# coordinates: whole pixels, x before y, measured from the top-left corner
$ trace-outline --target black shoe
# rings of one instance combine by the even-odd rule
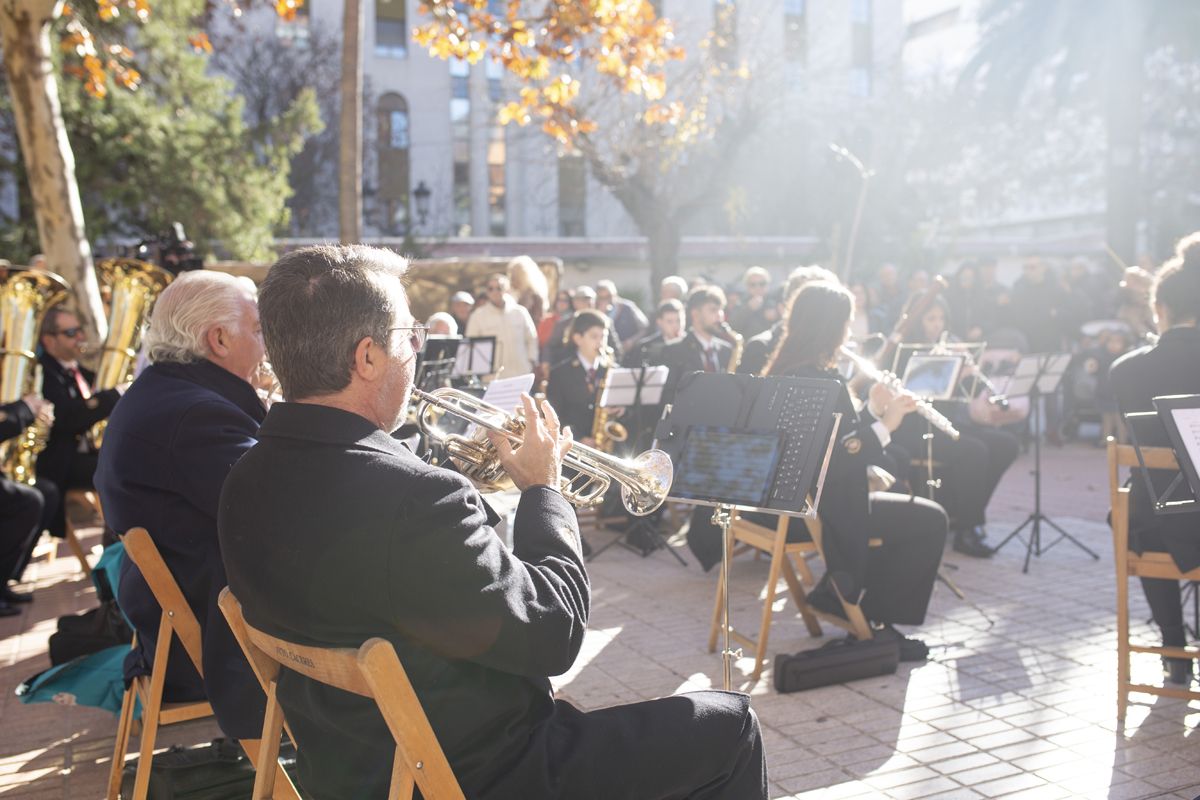
[[[1167,681],[1173,684],[1183,686],[1188,686],[1191,682],[1193,674],[1193,663],[1192,659],[1169,658],[1165,657],[1162,659],[1163,665],[1163,671]]]
[[[14,590],[10,587],[5,586],[0,588],[0,600],[10,604],[25,603],[31,603],[34,595],[30,592],[19,592]]]
[[[858,598],[858,592],[854,590],[853,581],[846,573],[837,573],[842,577],[838,579],[838,588],[835,589],[834,582],[835,578],[826,572],[807,596],[807,603],[816,610],[842,620],[849,621],[838,592],[843,591],[842,597],[846,597],[845,590],[850,590],[851,597]]]
[[[885,640],[894,640],[898,642],[899,648],[899,661],[904,662],[921,662],[927,660],[929,653],[929,648],[922,640],[911,637],[906,637],[889,624],[885,624],[882,628],[876,629],[873,635],[878,638]]]
[[[7,617],[19,615],[21,613],[21,609],[16,606],[7,603],[3,601],[0,601],[0,617]]]
[[[978,539],[970,531],[957,531],[954,536],[952,547],[954,551],[974,558],[991,558],[995,551]]]

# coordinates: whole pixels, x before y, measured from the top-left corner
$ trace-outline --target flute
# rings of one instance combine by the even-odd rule
[[[877,367],[872,361],[843,345],[840,353],[854,364],[856,369],[867,377],[886,386],[894,392],[905,391],[902,382],[895,374]],[[954,440],[958,440],[960,435],[950,419],[937,410],[930,401],[917,397],[915,411],[934,427]]]

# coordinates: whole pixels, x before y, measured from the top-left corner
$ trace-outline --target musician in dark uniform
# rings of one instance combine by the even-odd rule
[[[732,352],[732,346],[720,337],[719,331],[724,320],[725,294],[719,287],[706,285],[695,289],[687,296],[686,311],[689,332],[679,341],[663,348],[662,362],[669,367],[670,372],[664,392],[664,402],[670,403],[681,376],[697,371],[726,372]]]
[[[234,466],[222,490],[218,533],[229,582],[251,625],[308,646],[357,647],[373,636],[385,637],[395,648],[464,794],[476,800],[519,798],[767,798],[766,765],[757,721],[745,694],[703,691],[586,713],[553,696],[549,678],[569,670],[582,645],[590,608],[590,587],[574,512],[559,492],[561,454],[569,445],[551,405],[523,398],[526,424],[522,445],[514,451],[505,438],[492,436],[500,462],[521,492],[510,551],[492,528],[499,520],[465,476],[425,463],[387,434],[405,417],[420,341],[401,281],[407,263],[393,252],[363,246],[320,246],[291,251],[274,264],[261,287],[259,304],[266,345],[287,402],[273,404],[259,432],[259,442]],[[298,746],[300,787],[315,800],[372,800],[385,797],[396,748],[375,703],[283,671],[278,696]]]
[[[592,434],[596,406],[601,388],[610,365],[603,352],[607,335],[608,321],[605,315],[594,309],[586,309],[576,313],[569,330],[569,337],[575,353],[553,367],[547,383],[546,398],[557,413],[564,428],[570,428],[573,436],[589,445],[595,444]]]
[[[848,389],[843,388],[839,409],[843,415],[818,511],[822,522],[827,573],[810,595],[810,603],[828,613],[843,614],[837,594],[852,602],[860,602],[864,614],[884,636],[899,638],[903,660],[923,660],[929,651],[922,641],[901,636],[892,625],[922,625],[941,559],[947,532],[946,514],[938,504],[923,498],[868,489],[868,465],[879,464],[893,432],[917,408],[912,395],[894,394],[880,383],[875,385],[861,411],[856,409]],[[816,280],[805,285],[794,297],[787,316],[784,335],[764,374],[844,381],[836,368],[839,349],[847,339],[854,306],[853,294],[839,284]],[[791,521],[788,538],[808,539],[808,531],[802,520]],[[868,548],[870,538],[881,538],[881,547]]]
[[[1158,396],[1200,393],[1200,269],[1200,231],[1180,240],[1174,257],[1166,262],[1156,275],[1153,294],[1157,326],[1161,334],[1158,343],[1129,352],[1113,363],[1108,377],[1122,413],[1154,411],[1152,399]],[[1200,514],[1156,515],[1141,474],[1130,477],[1130,548],[1136,551],[1167,551],[1180,570],[1187,571],[1200,566]],[[1165,646],[1181,646],[1187,644],[1178,581],[1142,577],[1142,586]],[[1186,685],[1192,676],[1193,661],[1182,659],[1165,659],[1164,667],[1171,682]],[[1161,425],[1156,422],[1135,428],[1140,445],[1171,446]],[[1153,470],[1150,475],[1158,493],[1163,493],[1174,476],[1173,472]]]
[[[655,315],[656,331],[636,341],[623,358],[622,363],[627,367],[652,366],[662,364],[663,352],[665,347],[681,338],[683,328],[684,306],[680,301],[673,299],[661,301]]]
[[[936,496],[950,516],[954,550],[967,556],[989,558],[995,553],[985,542],[986,509],[1003,475],[1019,455],[1020,445],[1016,437],[1003,429],[975,424],[970,419],[964,404],[939,402],[934,406],[953,421],[961,436],[956,441],[937,429],[933,429],[932,452],[936,474],[943,483]],[[929,306],[902,336],[906,343],[937,343],[947,328],[950,311],[942,297],[934,297]],[[894,436],[901,449],[919,460],[928,453],[925,437],[930,429],[925,421],[914,415],[905,420]],[[903,375],[906,362],[897,365],[897,374]],[[964,388],[971,386],[970,376],[962,378]],[[923,475],[916,475],[914,480],[920,481]]]
[[[17,604],[31,602],[32,593],[14,591],[8,584],[9,579],[18,582],[45,523],[45,505],[57,502],[57,489],[49,482],[39,478],[35,487],[0,476],[0,617],[19,614]],[[53,420],[53,406],[39,395],[31,393],[20,400],[0,406],[0,442],[7,442],[23,432],[39,418],[48,422]]]
[[[68,489],[91,488],[99,454],[86,435],[94,424],[109,417],[120,396],[121,389],[92,390],[96,374],[78,364],[86,335],[77,317],[61,306],[48,311],[43,320],[40,339],[43,351],[39,360],[43,370],[43,396],[55,406],[55,420],[46,447],[38,458],[36,470],[39,477],[54,483],[63,499]],[[48,528],[52,536],[65,537],[65,507],[61,499],[53,510]]]

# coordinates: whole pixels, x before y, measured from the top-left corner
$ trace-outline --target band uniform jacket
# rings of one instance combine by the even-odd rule
[[[736,371],[740,374],[746,374],[761,375],[767,364],[782,338],[784,330],[784,323],[780,321],[767,330],[751,337],[746,340],[742,358]]]
[[[426,464],[368,420],[338,409],[299,403],[273,404],[259,433],[259,442],[233,469],[221,495],[220,543],[230,585],[251,625],[300,644],[355,648],[376,635],[392,641],[464,793],[471,798],[555,797],[548,748],[563,755],[578,745],[567,739],[546,744],[545,729],[565,705],[553,699],[548,677],[568,670],[583,642],[591,591],[578,547],[578,529],[573,509],[555,489],[534,486],[522,493],[514,522],[514,550],[507,549],[491,526],[498,521],[469,481],[458,473]],[[385,797],[394,753],[393,741],[373,701],[326,687],[284,670],[279,698],[298,744],[301,785],[316,800]]]
[[[577,355],[558,363],[551,371],[547,383],[546,398],[557,414],[563,427],[570,426],[575,440],[591,436],[599,393],[609,369],[602,358],[599,363],[593,380],[589,382],[587,372]]]
[[[668,366],[670,371],[663,393],[664,403],[672,402],[680,379],[685,375],[697,371],[705,371],[704,347],[691,330],[682,339],[664,347],[662,353],[662,363]],[[719,371],[727,371],[732,353],[732,345],[717,337],[713,337],[712,342],[716,349]]]
[[[1200,329],[1193,327],[1174,327],[1164,332],[1156,345],[1139,348],[1120,357],[1110,368],[1109,381],[1122,413],[1154,411],[1153,398],[1159,396],[1200,393]],[[1143,548],[1142,537],[1158,537],[1166,548],[1179,568],[1185,572],[1200,566],[1200,514],[1156,515],[1140,470],[1135,469],[1130,481],[1130,547],[1139,553]],[[1162,424],[1155,420],[1148,423],[1135,423],[1139,445],[1169,447],[1170,443]],[[1151,470],[1151,477],[1157,493],[1165,491],[1173,476],[1171,471]]]
[[[38,359],[43,369],[43,397],[54,405],[54,421],[46,447],[39,456],[36,469],[38,475],[63,486],[70,471],[71,461],[80,448],[81,439],[94,424],[108,417],[120,396],[116,389],[101,390],[85,400],[81,395],[76,380],[57,360],[43,352]],[[89,387],[94,384],[95,374],[80,366],[79,371]]]
[[[668,344],[665,340],[661,331],[655,330],[654,332],[635,341],[623,357],[621,362],[623,366],[631,368],[659,365],[663,363],[663,351]]]
[[[20,400],[0,406],[0,442],[5,442],[17,436],[35,422],[35,415],[26,403]]]
[[[168,699],[208,699],[226,736],[238,738],[259,738],[266,700],[216,601],[227,582],[216,537],[219,493],[231,467],[253,444],[265,410],[249,383],[207,360],[189,364],[161,363],[148,366],[124,395],[109,420],[95,478],[109,526],[121,534],[136,526],[146,528],[199,622],[202,636],[203,684],[178,640],[172,646],[168,666]],[[119,605],[138,631],[138,647],[126,661],[126,677],[150,673],[161,611],[147,583],[130,558],[122,566],[118,595]]]

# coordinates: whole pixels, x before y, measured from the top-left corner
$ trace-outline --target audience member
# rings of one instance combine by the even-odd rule
[[[768,309],[772,307],[767,301],[767,295],[770,288],[771,279],[768,270],[758,266],[752,266],[743,274],[742,283],[745,294],[739,306],[730,313],[729,321],[732,328],[744,337],[748,339],[768,329],[773,321],[768,318]]]
[[[612,330],[624,350],[647,331],[649,323],[644,313],[632,302],[619,296],[614,281],[603,279],[596,284],[596,309],[610,318]]]
[[[449,313],[454,317],[460,331],[465,331],[471,314],[475,305],[475,298],[471,293],[463,291],[459,291],[452,296],[449,305]]]
[[[683,277],[676,275],[666,277],[660,282],[659,299],[660,302],[671,299],[674,299],[683,302],[687,295],[688,291],[688,283]]]
[[[490,276],[486,282],[487,302],[479,305],[471,314],[466,330],[466,337],[495,337],[496,347],[493,363],[497,374],[507,378],[534,372],[538,358],[537,332],[528,311],[508,295],[509,283],[506,275],[498,273]]]
[[[458,326],[454,317],[450,314],[446,312],[436,312],[430,316],[426,322],[428,329],[428,335],[433,336],[449,336],[453,337],[458,335]]]

